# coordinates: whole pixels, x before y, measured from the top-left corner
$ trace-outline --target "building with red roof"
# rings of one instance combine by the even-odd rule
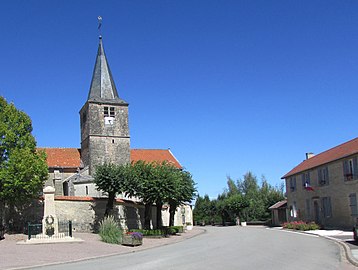
[[[358,138],[356,138],[316,155],[309,153],[306,154],[306,159],[288,172],[282,178],[286,181],[287,201],[287,206],[289,210],[289,220],[298,220],[313,221],[325,227],[350,229],[356,222],[358,215],[357,201],[358,185]]]
[[[72,220],[74,228],[78,231],[92,231],[103,215],[106,208],[104,202],[107,196],[102,191],[98,191],[93,178],[97,165],[111,163],[120,165],[132,162],[142,161],[150,163],[155,162],[161,163],[165,161],[182,170],[182,166],[169,149],[130,149],[130,139],[128,115],[128,103],[120,98],[112,76],[103,46],[102,37],[100,37],[97,54],[88,97],[80,111],[81,148],[38,148],[38,151],[46,151],[49,176],[45,185],[55,187],[56,214],[59,219]],[[115,204],[116,215],[121,222],[121,226],[128,228],[140,228],[144,221],[144,204],[137,198],[128,198],[122,194],[118,194]],[[175,225],[181,225],[193,222],[191,206],[186,203],[176,208]],[[169,221],[168,207],[163,212],[163,225],[168,225]],[[152,226],[156,227],[156,218],[152,218],[151,222]],[[153,208],[152,213],[156,213],[157,209]]]

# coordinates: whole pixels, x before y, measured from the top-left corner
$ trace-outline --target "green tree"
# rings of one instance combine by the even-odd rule
[[[48,176],[48,170],[46,162],[46,157],[44,152],[36,152],[36,142],[32,134],[32,127],[31,120],[27,114],[19,110],[12,104],[8,104],[4,98],[0,96],[0,209],[1,213],[0,217],[5,224],[5,208],[12,208],[15,206],[19,207],[29,202],[33,199],[39,196],[43,187],[44,183]]]
[[[244,175],[243,180],[238,180],[236,185],[232,178],[228,177],[227,180],[227,187],[222,194],[219,195],[217,199],[211,201],[207,195],[203,198],[199,196],[195,204],[195,207],[193,211],[195,221],[197,222],[210,220],[211,223],[216,222],[220,219],[223,224],[227,221],[233,221],[237,218],[239,218],[243,221],[267,221],[270,216],[270,212],[268,208],[276,202],[284,199],[283,184],[279,187],[272,187],[263,176],[261,186],[260,186],[256,177],[252,172],[248,172]]]
[[[149,230],[150,226],[152,205],[155,204],[156,208],[156,221],[157,227],[162,227],[162,207],[164,203],[168,203],[171,205],[170,210],[174,209],[174,213],[177,206],[183,202],[190,201],[193,197],[195,190],[191,175],[187,172],[178,170],[177,168],[165,161],[161,163],[154,162],[152,163],[147,163],[143,161],[139,161],[131,164],[132,167],[127,187],[126,188],[126,195],[133,196],[140,198],[143,202],[145,206],[145,220],[144,227]]]
[[[155,183],[154,185],[155,178],[154,167],[152,163],[147,163],[143,161],[138,161],[131,164],[130,174],[129,180],[127,184],[126,191],[125,191],[127,195],[140,198],[143,202],[145,206],[145,212],[144,217],[145,215],[144,229],[150,229],[150,225],[151,217],[152,206],[155,202]]]
[[[175,191],[178,188],[180,175],[175,172],[176,168],[168,163],[165,161],[161,163],[152,163],[153,167],[154,179],[150,184],[151,190],[151,196],[155,202],[156,206],[157,227],[162,227],[162,208],[164,203],[168,202]]]
[[[193,214],[194,222],[198,224],[207,224],[211,223],[211,213],[210,209],[211,207],[211,203],[210,199],[208,195],[204,195],[204,197],[201,197],[199,194],[194,205]]]
[[[98,190],[102,190],[108,194],[108,199],[105,212],[105,216],[113,215],[114,202],[117,194],[124,192],[127,186],[128,177],[129,173],[129,166],[126,164],[121,165],[117,165],[109,163],[107,163],[100,165],[96,166],[96,170],[94,176],[94,182],[96,185]]]
[[[227,185],[228,187],[225,193],[229,196],[235,195],[239,193],[239,189],[237,185],[236,185],[234,180],[230,177],[228,175],[227,180]]]
[[[176,210],[180,205],[184,203],[191,202],[194,198],[196,194],[196,189],[194,180],[192,179],[192,175],[187,171],[183,170],[179,170],[172,165],[172,172],[173,178],[172,176],[173,181],[176,181],[174,188],[170,193],[171,193],[168,199],[170,216],[169,221],[169,226],[174,226],[174,219]]]

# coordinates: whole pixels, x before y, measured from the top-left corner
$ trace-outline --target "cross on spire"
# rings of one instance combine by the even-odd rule
[[[98,27],[99,35],[101,38],[101,31],[102,21],[102,17],[100,16],[98,16],[97,20],[98,18]]]

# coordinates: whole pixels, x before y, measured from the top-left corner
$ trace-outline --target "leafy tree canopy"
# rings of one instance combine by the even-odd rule
[[[48,175],[48,170],[46,162],[46,157],[44,153],[36,151],[36,142],[31,133],[32,129],[31,120],[27,114],[19,110],[12,104],[8,104],[4,98],[0,96],[0,201],[4,204],[23,204],[38,196]]]
[[[194,220],[199,223],[204,222],[216,223],[219,222],[225,224],[225,222],[234,222],[236,218],[247,221],[267,221],[270,217],[270,212],[268,208],[276,202],[284,199],[283,184],[279,187],[272,187],[263,176],[261,180],[261,185],[259,185],[256,177],[253,173],[249,172],[244,175],[243,179],[236,182],[229,177],[227,181],[227,187],[222,194],[218,195],[217,199],[211,201],[207,195],[203,198],[199,196],[196,202],[194,210]]]
[[[94,176],[94,182],[96,185],[98,190],[102,190],[108,194],[108,199],[106,208],[105,217],[111,215],[113,210],[114,205],[114,201],[117,194],[125,191],[127,185],[129,172],[131,166],[126,164],[121,165],[117,165],[109,163],[106,163],[101,165],[96,166],[96,170]]]

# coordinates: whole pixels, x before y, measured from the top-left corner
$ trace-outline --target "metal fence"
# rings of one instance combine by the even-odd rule
[[[41,234],[42,232],[42,224],[34,224],[28,223],[28,231],[27,229],[28,235],[28,240],[29,240],[33,237],[38,234]]]
[[[60,233],[64,233],[66,237],[67,236],[72,237],[72,222],[71,220],[69,221],[59,221],[58,224],[58,232]]]
[[[58,233],[61,234],[66,237],[72,237],[72,221],[59,221],[58,224]],[[28,231],[27,229],[28,235],[28,239],[34,238],[37,235],[42,234],[42,224],[34,224],[28,223]]]

